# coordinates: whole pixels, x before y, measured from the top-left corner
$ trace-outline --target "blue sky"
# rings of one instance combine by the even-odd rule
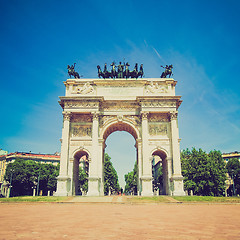
[[[0,0],[0,16],[1,24],[0,53],[1,87],[0,148],[10,152],[21,151],[28,151],[46,153],[53,153],[60,150],[60,143],[62,123],[61,108],[58,104],[58,96],[64,96],[64,87],[63,82],[68,78],[66,66],[77,62],[76,69],[85,78],[97,78],[97,64],[103,66],[106,61],[109,65],[113,60],[121,62],[124,58],[131,64],[130,69],[137,62],[143,64],[146,77],[159,77],[162,70],[159,65],[173,64],[174,79],[178,81],[176,88],[177,95],[181,95],[183,102],[179,110],[179,123],[181,143],[181,149],[196,147],[209,151],[215,149],[225,152],[240,151],[240,103],[239,94],[240,80],[239,76],[240,36],[239,24],[240,20],[240,1],[236,0],[166,1],[123,1],[119,2],[107,1],[72,1],[16,0],[6,1]],[[131,136],[126,133],[113,133],[107,140],[107,150],[116,168],[128,167],[127,172],[132,170],[136,156]],[[123,155],[123,148],[127,154]]]

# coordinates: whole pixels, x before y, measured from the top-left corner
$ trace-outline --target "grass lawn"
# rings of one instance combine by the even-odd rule
[[[232,203],[240,203],[240,197],[223,197],[205,196],[184,196],[180,197],[175,196],[171,197],[177,200],[177,201],[184,202],[211,202],[215,203],[219,202]]]
[[[73,198],[71,197],[64,197],[46,196],[34,196],[36,197],[30,196],[23,196],[19,197],[3,198],[0,198],[0,202],[63,202],[68,201]]]

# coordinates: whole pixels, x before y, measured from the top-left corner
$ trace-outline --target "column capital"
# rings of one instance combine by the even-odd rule
[[[70,121],[72,117],[72,113],[70,112],[62,112],[64,121]]]
[[[141,114],[142,120],[147,120],[148,118],[149,112],[142,112]]]
[[[98,112],[92,112],[93,118],[93,120],[98,120],[99,114]]]
[[[169,115],[169,119],[172,120],[177,120],[178,114],[178,112],[176,111],[172,111],[174,112],[170,112]]]

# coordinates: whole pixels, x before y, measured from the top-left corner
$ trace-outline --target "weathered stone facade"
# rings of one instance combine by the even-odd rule
[[[73,195],[76,183],[74,177],[79,160],[83,155],[87,156],[89,167],[89,185],[88,196],[99,196],[103,195],[103,168],[105,141],[110,134],[115,131],[127,131],[135,138],[136,142],[137,159],[139,172],[138,187],[139,193],[143,196],[149,196],[153,195],[152,184],[152,155],[158,155],[164,161],[164,194],[184,195],[183,186],[183,178],[181,174],[179,139],[179,133],[177,121],[178,109],[182,101],[180,96],[175,96],[175,86],[177,82],[173,79],[159,78],[153,78],[149,79],[104,79],[69,79],[64,83],[66,87],[66,93],[64,97],[60,97],[60,104],[63,109],[63,120],[60,172],[56,195],[62,196]]]

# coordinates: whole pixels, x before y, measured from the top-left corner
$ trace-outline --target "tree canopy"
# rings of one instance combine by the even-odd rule
[[[134,167],[133,171],[130,172],[123,177],[125,177],[125,181],[126,183],[124,192],[127,194],[133,193],[135,195],[137,194],[138,186],[138,166],[136,161]]]
[[[104,194],[108,196],[109,190],[113,193],[115,192],[119,192],[120,191],[120,187],[118,179],[118,176],[116,171],[112,164],[111,159],[111,157],[106,153],[105,152],[104,161]]]
[[[59,165],[55,166],[52,164],[44,164],[36,163],[35,161],[31,160],[16,159],[14,162],[8,164],[6,170],[5,174],[4,179],[10,183],[10,181],[12,186],[11,191],[11,196],[33,195],[33,188],[36,188],[38,183],[39,185],[38,189],[43,191],[43,195],[47,195],[47,191],[56,191],[57,180],[56,178],[59,174]]]
[[[215,151],[217,150],[212,151],[208,154],[201,149],[197,150],[193,147],[192,151],[186,150],[181,151],[182,174],[184,178],[184,189],[189,191],[192,190],[195,195],[212,196],[220,196],[224,194],[225,190],[226,171],[224,162],[220,151]]]
[[[233,158],[229,160],[226,165],[226,168],[229,175],[233,181],[234,185],[234,189],[232,184],[230,187],[231,192],[228,193],[231,195],[240,194],[240,162],[238,158]]]
[[[86,193],[88,190],[88,175],[86,171],[81,167],[79,167],[79,183],[80,191],[82,188],[82,191]]]

